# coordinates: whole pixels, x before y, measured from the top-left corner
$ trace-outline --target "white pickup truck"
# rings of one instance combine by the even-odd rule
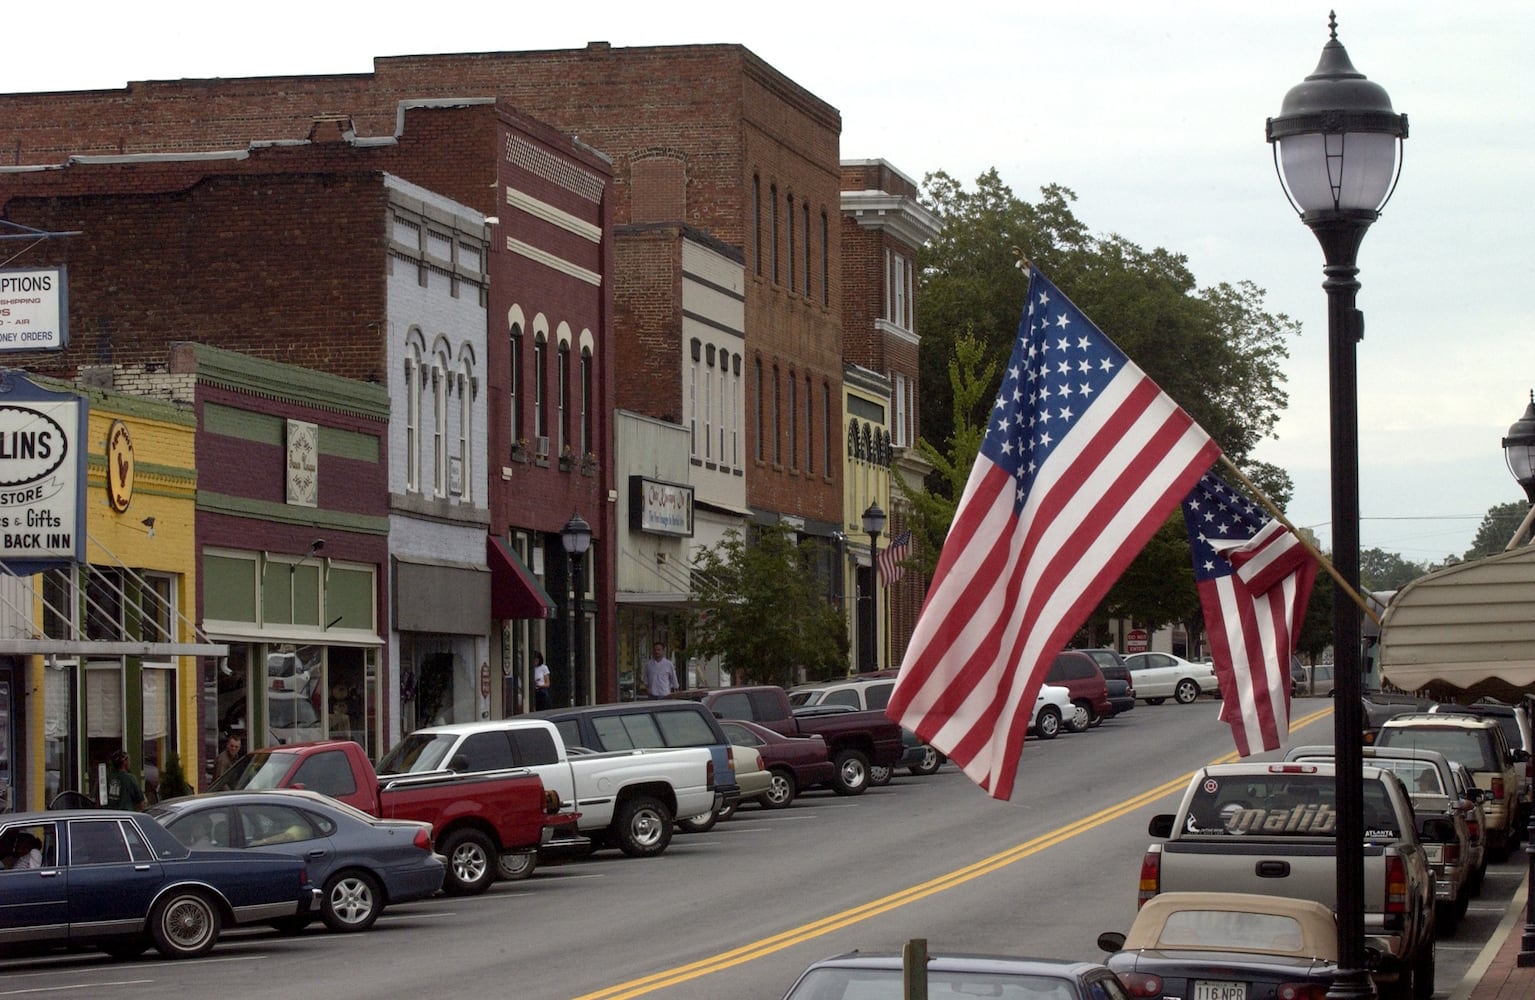
[[[424,728],[407,735],[378,766],[379,776],[439,772],[471,772],[523,767],[540,777],[545,789],[558,792],[564,810],[579,812],[578,829],[597,846],[615,846],[632,858],[660,855],[669,845],[676,817],[708,813],[716,806],[711,752],[705,747],[611,751],[601,753],[569,752],[554,724],[540,719],[513,718]]]

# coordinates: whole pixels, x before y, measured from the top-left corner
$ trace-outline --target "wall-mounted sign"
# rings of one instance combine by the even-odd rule
[[[312,423],[288,419],[287,424],[286,499],[289,504],[311,507],[317,507],[318,478],[317,474],[318,452],[318,426]]]
[[[84,508],[80,501],[80,485],[83,481],[84,453],[79,449],[84,436],[86,405],[81,397],[41,389],[26,379],[12,375],[0,375],[0,559],[13,571],[30,572],[26,564],[81,559],[84,544]]]
[[[113,512],[122,513],[128,509],[132,499],[135,474],[135,462],[132,438],[126,424],[121,419],[113,422],[108,432],[106,451],[107,473],[106,477],[108,500]]]
[[[55,350],[63,348],[67,342],[67,273],[63,267],[55,269],[0,269],[0,351]]]
[[[631,476],[629,493],[631,530],[683,537],[693,537],[693,490],[691,486],[669,483],[640,476]]]

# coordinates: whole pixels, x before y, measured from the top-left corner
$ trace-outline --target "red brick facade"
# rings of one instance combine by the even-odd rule
[[[55,164],[70,155],[243,149],[249,141],[331,137],[351,125],[361,135],[394,135],[401,100],[499,98],[613,159],[613,223],[681,221],[745,252],[748,272],[746,327],[750,356],[832,387],[832,427],[840,427],[842,341],[838,146],[841,120],[836,111],[738,45],[612,49],[595,43],[587,49],[382,58],[369,74],[135,83],[124,90],[0,96],[0,147],[14,164]],[[805,478],[769,461],[747,466],[748,501],[761,510],[800,515],[828,532],[840,521],[840,470]],[[461,142],[471,158],[480,147],[470,135],[443,135],[436,163],[450,177],[400,171],[402,176],[478,209],[489,191],[485,173],[453,170],[464,160],[444,151]],[[748,396],[746,439],[754,440],[756,402]],[[778,279],[764,263],[780,261]],[[635,291],[628,307],[640,309]]]

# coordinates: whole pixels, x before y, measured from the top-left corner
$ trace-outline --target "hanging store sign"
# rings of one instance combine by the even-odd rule
[[[631,476],[629,493],[630,505],[630,528],[634,530],[681,537],[693,537],[693,490],[691,486],[669,483],[641,476]]]
[[[25,378],[9,373],[0,373],[0,559],[12,572],[33,572],[27,564],[84,559],[84,508],[80,495],[86,458],[80,444],[84,440],[87,409],[85,401],[76,395],[43,390]]]
[[[67,276],[64,268],[51,269],[0,269],[0,351],[60,350],[67,344]]]

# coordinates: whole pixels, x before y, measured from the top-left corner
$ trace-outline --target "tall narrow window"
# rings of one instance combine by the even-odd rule
[[[907,446],[906,425],[907,414],[906,377],[902,374],[895,374],[894,379],[893,393],[894,399],[894,444],[898,447]]]
[[[752,214],[754,258],[755,274],[760,277],[763,273],[762,260],[762,227],[761,204],[761,184],[759,175],[754,174],[752,181]]]
[[[718,401],[718,450],[719,460],[722,467],[728,466],[730,457],[726,448],[727,426],[727,397],[733,400],[734,394],[734,381],[730,373],[729,354],[722,350],[719,356],[720,370]]]
[[[759,462],[763,461],[765,456],[764,441],[765,434],[764,417],[764,401],[763,366],[760,359],[755,359],[754,364],[754,391],[755,429],[755,460]]]
[[[704,371],[704,396],[703,400],[704,422],[704,456],[706,460],[712,461],[714,457],[713,436],[713,397],[714,381],[713,363],[715,348],[711,345],[708,349],[708,356]]]
[[[434,397],[433,456],[434,466],[434,494],[440,497],[447,495],[447,462],[445,437],[447,418],[447,399],[452,376],[445,369],[445,361],[439,358],[432,365],[432,378]]]
[[[909,314],[907,309],[908,293],[908,270],[906,258],[902,255],[896,254],[892,258],[893,264],[892,279],[894,302],[890,319],[903,329],[909,329]]]
[[[822,454],[827,456],[827,470],[829,474],[832,467],[831,434],[832,422],[831,393],[829,383],[823,383],[822,390],[822,439],[823,443]]]
[[[778,244],[778,190],[776,184],[770,186],[769,204],[770,208],[770,217],[769,236],[771,268],[771,279],[774,283],[778,283],[780,279]]]
[[[814,422],[813,417],[814,408],[813,397],[813,384],[808,373],[805,380],[804,398],[806,422],[805,429],[806,454],[805,469],[807,474],[814,474],[814,457],[815,453],[813,431]]]
[[[731,408],[731,463],[733,467],[739,469],[741,465],[738,452],[739,425],[742,415],[742,409],[739,398],[741,381],[741,356],[736,354],[733,358],[733,366],[732,393],[730,402]]]
[[[788,375],[787,414],[788,418],[788,440],[789,464],[790,468],[798,468],[798,417],[797,394],[797,376],[791,368]]]
[[[465,501],[472,500],[471,479],[472,398],[473,394],[471,370],[466,360],[459,375],[459,429],[458,440],[459,474],[460,478],[458,494]]]
[[[420,440],[422,361],[418,349],[412,346],[406,362],[407,397],[406,408],[406,448],[405,463],[407,492],[415,492],[420,490],[420,472],[421,444]]]
[[[568,342],[563,342],[559,345],[557,360],[557,420],[560,451],[562,455],[571,447],[569,391],[570,375],[570,346]]]
[[[583,347],[581,357],[580,381],[581,385],[580,405],[580,448],[583,456],[594,454],[591,429],[591,397],[592,355],[590,349]]]
[[[547,344],[544,334],[535,334],[534,350],[533,381],[534,435],[538,439],[535,443],[535,452],[547,455],[548,431],[546,402],[546,352]]]
[[[516,446],[525,436],[525,429],[522,408],[521,383],[522,375],[522,331],[521,326],[513,323],[509,340],[509,385],[510,427],[512,444]]]
[[[829,304],[829,224],[827,214],[823,211],[820,218],[821,242],[820,279],[821,303],[826,308]]]
[[[812,262],[811,247],[810,207],[807,199],[802,202],[802,208],[804,256],[803,266],[804,294],[808,299],[811,294],[811,266]]]
[[[697,430],[698,364],[695,360],[688,368],[688,424],[690,439],[690,455],[695,458],[701,457],[697,439]]]
[[[796,291],[796,250],[795,229],[796,225],[794,197],[790,194],[787,198],[786,227],[787,251],[787,271],[788,287],[791,292]]]
[[[780,372],[778,366],[774,365],[772,373],[773,445],[773,461],[776,466],[782,466],[782,412],[780,394]]]

